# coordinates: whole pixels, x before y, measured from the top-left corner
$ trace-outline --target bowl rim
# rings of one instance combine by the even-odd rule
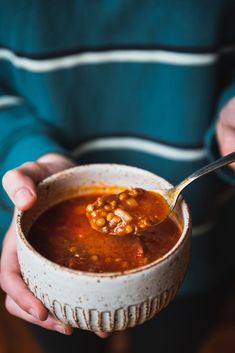
[[[154,261],[142,266],[128,270],[113,272],[100,272],[102,273],[84,271],[71,269],[65,266],[60,265],[48,259],[38,252],[30,243],[27,239],[22,229],[22,219],[24,215],[27,211],[23,211],[16,209],[16,220],[15,224],[17,237],[19,237],[29,251],[35,255],[40,260],[46,262],[50,266],[57,270],[70,274],[82,276],[94,277],[103,278],[113,278],[127,276],[134,274],[140,273],[161,264],[165,261],[177,251],[179,247],[183,244],[190,235],[191,231],[192,223],[190,211],[188,205],[182,196],[178,201],[183,212],[186,214],[185,221],[186,222],[183,230],[178,240],[174,246],[166,253],[162,256]],[[172,186],[172,184],[162,177],[154,173],[147,170],[129,165],[113,163],[90,163],[72,167],[56,173],[46,178],[38,184],[38,187],[43,186],[49,183],[49,184],[59,177],[68,174],[78,171],[82,169],[97,167],[105,168],[113,166],[139,171],[162,180],[170,186]]]

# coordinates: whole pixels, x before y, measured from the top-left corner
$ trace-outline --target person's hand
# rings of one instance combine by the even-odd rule
[[[9,313],[20,318],[44,328],[57,331],[66,334],[71,334],[73,330],[70,326],[62,323],[50,315],[40,300],[39,300],[30,292],[21,278],[16,249],[15,234],[14,225],[15,221],[14,216],[12,222],[3,242],[1,261],[0,286],[6,293],[6,307]],[[63,156],[56,154],[49,154],[42,157],[35,162],[28,162],[15,169],[9,171],[4,175],[2,183],[5,190],[10,198],[18,209],[25,210],[29,209],[35,202],[37,197],[36,190],[36,184],[48,176],[73,166],[75,165],[71,160]],[[104,338],[109,334],[96,332],[99,337]]]
[[[63,324],[48,314],[47,310],[44,306],[41,301],[36,298],[27,288],[21,277],[19,267],[16,250],[14,223],[14,217],[6,235],[3,244],[1,260],[1,267],[0,284],[2,288],[6,293],[6,300],[5,304],[9,313],[20,318],[45,328],[58,331],[65,334],[71,334],[73,330],[70,326]],[[62,156],[55,154],[48,154],[39,159],[37,162],[28,162],[15,169],[8,171],[4,176],[2,181],[4,189],[17,208],[23,210],[27,210],[33,205],[37,198],[36,189],[36,184],[46,177],[69,167],[73,166],[73,162]]]
[[[228,102],[222,110],[219,117],[216,128],[216,134],[219,147],[221,155],[223,156],[235,151],[235,97]],[[235,170],[235,163],[233,163],[229,165]]]

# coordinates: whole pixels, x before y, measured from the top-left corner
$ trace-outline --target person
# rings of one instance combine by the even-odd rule
[[[3,184],[0,201],[0,229],[3,240],[1,259],[1,287],[6,293],[6,307],[10,313],[45,329],[71,334],[73,330],[49,315],[41,302],[30,293],[21,278],[16,253],[14,218],[9,226],[13,211],[13,205],[22,210],[30,209],[37,199],[37,183],[49,175],[78,164],[98,162],[111,162],[134,165],[158,174],[175,184],[195,170],[221,155],[225,155],[235,150],[235,85],[233,77],[235,54],[234,2],[230,0],[204,1],[190,0],[186,2],[177,0],[141,1],[128,0],[90,1],[75,0],[70,2],[37,0],[32,2],[10,0],[1,2],[0,23],[0,172]],[[193,235],[190,267],[181,292],[181,297],[193,304],[180,306],[177,310],[174,303],[159,316],[158,326],[153,319],[145,327],[154,334],[149,338],[154,340],[157,330],[167,332],[170,323],[178,326],[180,315],[184,315],[189,338],[195,328],[188,320],[192,309],[206,321],[206,309],[209,301],[201,305],[199,298],[205,298],[206,291],[211,291],[234,271],[234,248],[233,219],[235,172],[234,164],[216,173],[208,175],[188,188],[184,195],[190,207],[193,221]],[[41,333],[48,342],[53,335],[42,329]],[[137,329],[138,343],[144,330],[142,326]],[[63,339],[57,335],[53,342],[59,340],[61,348]],[[166,338],[164,353],[168,343]],[[190,301],[191,294],[195,300]]]

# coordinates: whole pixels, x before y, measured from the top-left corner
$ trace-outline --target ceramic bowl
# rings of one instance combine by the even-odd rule
[[[38,187],[38,199],[34,207],[26,212],[18,211],[16,228],[17,232],[17,250],[22,276],[28,287],[44,304],[53,315],[60,320],[72,326],[87,330],[108,332],[121,330],[141,324],[150,319],[164,308],[175,296],[182,282],[186,272],[189,258],[191,224],[189,211],[186,203],[182,200],[178,203],[172,216],[176,219],[182,230],[180,238],[174,247],[161,258],[149,264],[139,268],[118,273],[91,273],[69,269],[56,264],[45,258],[32,248],[27,239],[29,229],[41,213],[51,206],[63,200],[80,194],[93,185],[118,185],[128,187],[138,187],[148,189],[163,189],[171,186],[167,181],[158,176],[144,170],[128,166],[111,164],[90,164],[92,165],[79,166],[54,175],[44,180]]]

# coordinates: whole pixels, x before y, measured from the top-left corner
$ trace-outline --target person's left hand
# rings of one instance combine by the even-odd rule
[[[216,128],[216,135],[221,155],[224,156],[235,151],[235,97],[228,102],[222,110],[219,117]],[[229,165],[235,170],[235,163],[233,163]]]

